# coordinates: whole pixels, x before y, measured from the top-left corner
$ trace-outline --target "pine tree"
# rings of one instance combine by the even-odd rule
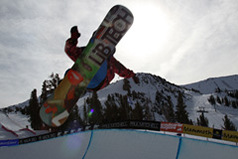
[[[197,117],[197,124],[200,126],[208,127],[209,123],[208,119],[205,117],[203,111],[202,113],[199,117],[198,119]]]
[[[156,107],[155,105],[156,111],[157,113],[161,115],[163,114],[164,106],[165,106],[165,102],[164,102],[166,98],[163,96],[163,91],[159,92],[160,91],[156,91],[155,103]]]
[[[212,104],[210,105],[215,105],[216,103],[216,101],[213,95],[211,95],[208,99],[208,101]]]
[[[234,95],[237,100],[238,98],[238,90],[236,90],[235,93],[235,95]]]
[[[52,73],[49,77],[50,78],[49,80],[45,80],[42,85],[42,91],[40,97],[40,104],[42,105],[46,100],[48,95],[52,93],[53,93],[53,92],[57,87],[59,84],[61,79],[60,78],[58,74],[56,73],[57,74]]]
[[[114,97],[113,99],[111,95],[108,95],[107,100],[104,104],[105,104],[104,115],[104,122],[106,123],[118,121],[119,117],[119,110],[115,102]]]
[[[88,114],[87,105],[86,101],[84,101],[83,110],[83,117],[84,115],[83,120],[84,125],[87,125],[89,121],[88,120]]]
[[[23,107],[25,108],[20,108],[20,112],[24,115],[27,115],[27,111],[26,107],[28,106]]]
[[[131,95],[131,89],[130,91],[131,88],[130,83],[128,79],[124,78],[123,82],[124,80],[123,89],[124,90],[128,92],[128,95]]]
[[[78,128],[83,126],[83,123],[81,118],[79,114],[79,110],[77,105],[75,105],[72,110],[70,115],[72,116],[71,119],[73,120],[71,120],[73,124],[72,127],[74,128]]]
[[[188,116],[188,112],[186,111],[186,107],[187,107],[184,102],[183,99],[183,94],[180,92],[179,91],[177,102],[176,108],[175,117],[177,121],[177,122],[187,124],[191,123],[190,122]]]
[[[156,95],[155,99],[158,104],[160,105],[163,98],[162,92],[161,94],[159,91],[156,91]]]
[[[226,95],[224,98],[224,102],[225,106],[229,107],[230,106],[230,102],[227,97]]]
[[[171,102],[171,98],[169,95],[167,98],[168,103],[166,108],[165,109],[164,113],[162,114],[164,114],[167,121],[170,122],[175,122],[176,121],[175,116],[174,110],[173,106],[174,108],[172,101]]]
[[[39,114],[40,109],[37,97],[37,91],[38,90],[34,89],[31,94],[31,95],[29,103],[28,112],[30,116],[30,119],[29,120],[31,124],[31,127],[36,130],[40,129],[42,125],[42,124]]]
[[[131,106],[130,108],[127,98],[129,97],[125,96],[119,95],[119,114],[120,120],[127,120],[131,119]]]
[[[46,79],[43,83],[42,88],[42,92],[40,98],[40,103],[41,105],[46,101],[48,93],[47,90],[47,82]]]
[[[231,105],[232,103],[232,107],[236,109],[237,107],[237,102],[236,101],[232,101]]]
[[[143,120],[143,109],[139,102],[136,102],[135,107],[132,111],[132,115],[130,116],[132,116],[132,120]]]
[[[154,120],[151,109],[150,108],[148,103],[150,102],[146,102],[144,106],[145,109],[144,114],[144,120],[151,121],[153,121]]]
[[[223,119],[224,124],[225,125],[221,127],[225,130],[227,130],[236,131],[237,129],[230,119],[229,119],[227,115],[225,115]]]
[[[216,93],[221,93],[221,90],[218,86],[215,90]]]
[[[217,103],[222,104],[221,100],[218,95],[216,99]]]
[[[53,72],[50,76],[51,81],[50,79],[49,82],[50,90],[52,90],[56,89],[59,83],[60,79],[59,75],[56,73],[55,75]]]
[[[102,106],[98,98],[98,96],[96,92],[97,91],[93,91],[93,94],[91,99],[89,99],[89,116],[88,114],[89,118],[89,121],[90,125],[101,124],[103,120],[102,107]]]

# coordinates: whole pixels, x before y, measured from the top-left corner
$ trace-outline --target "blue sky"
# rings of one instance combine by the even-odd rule
[[[118,45],[115,57],[119,60],[127,67],[137,72],[144,72],[158,75],[175,84],[186,84],[212,77],[229,75],[238,73],[237,53],[238,47],[238,1],[234,0],[202,0],[198,1],[182,0],[178,1],[168,0],[148,0],[144,1],[140,0],[74,0],[65,1],[55,0],[43,0],[39,1],[35,0],[1,0],[0,5],[0,103],[0,107],[3,107],[22,102],[29,99],[31,91],[36,88],[40,96],[42,83],[52,72],[57,73],[62,77],[64,73],[73,63],[64,52],[64,47],[65,41],[69,36],[69,31],[72,26],[77,25],[82,35],[77,46],[82,46],[86,45],[92,33],[98,26],[110,8],[116,4],[120,4],[124,5],[130,9],[134,15],[134,24]]]

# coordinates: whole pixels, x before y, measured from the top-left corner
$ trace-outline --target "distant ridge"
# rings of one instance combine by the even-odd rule
[[[238,90],[238,75],[232,75],[228,76],[224,76],[220,77],[210,78],[207,79],[202,81],[189,84],[183,85],[185,88],[198,90],[199,91],[204,94],[214,93],[217,88],[219,88],[221,90]]]

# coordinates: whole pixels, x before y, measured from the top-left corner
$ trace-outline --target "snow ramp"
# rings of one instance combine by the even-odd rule
[[[96,159],[100,158],[107,159],[154,159],[158,158],[165,159],[209,159],[213,158],[220,159],[237,159],[238,153],[238,147],[224,144],[201,140],[169,135],[148,131],[106,129],[108,130],[97,130],[81,132],[41,141],[16,146],[4,147],[0,147],[1,159],[15,159],[13,158],[36,159],[77,159]]]
[[[19,135],[12,130],[6,127],[2,124],[0,122],[0,139],[3,138],[7,138],[5,137],[12,138],[17,138],[18,136]]]

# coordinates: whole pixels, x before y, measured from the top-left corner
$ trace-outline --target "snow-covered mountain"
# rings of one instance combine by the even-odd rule
[[[236,144],[225,141],[192,136],[186,134],[186,137],[174,136],[178,133],[162,132],[158,132],[131,130],[111,130],[98,130],[81,132],[38,142],[31,144],[25,144],[21,146],[0,147],[1,158],[13,158],[16,156],[21,156],[21,158],[52,158],[52,153],[54,158],[94,158],[98,157],[105,158],[182,158],[237,158],[237,146],[232,146]],[[141,83],[135,84],[132,79],[129,79],[130,89],[130,96],[127,90],[123,90],[124,80],[120,80],[97,92],[99,100],[103,106],[109,95],[117,98],[121,95],[128,95],[130,106],[134,108],[137,101],[143,106],[147,105],[152,115],[152,120],[163,121],[167,121],[163,111],[168,106],[168,98],[173,104],[174,111],[176,107],[179,91],[183,93],[183,98],[190,118],[195,124],[200,113],[196,112],[202,108],[206,111],[205,115],[209,121],[209,127],[221,129],[223,122],[224,115],[227,114],[234,124],[238,127],[238,107],[233,106],[231,103],[238,100],[235,94],[238,90],[234,83],[230,82],[235,76],[225,77],[215,79],[216,85],[209,85],[203,81],[192,85],[206,85],[211,91],[208,93],[204,93],[205,89],[201,89],[190,87],[190,85],[180,86],[173,84],[160,77],[151,74],[139,73],[138,77]],[[33,131],[22,128],[26,125],[30,125],[28,121],[28,117],[15,110],[22,110],[29,103],[27,101],[17,105],[10,106],[10,113],[5,110],[0,110],[0,140],[12,139],[28,137],[40,134],[48,133],[46,131]],[[79,108],[79,113],[83,116],[83,106],[87,98],[92,96],[91,92],[86,94],[78,100],[77,104]],[[220,103],[216,101],[214,105],[207,100],[212,96],[217,97],[222,100],[226,97],[230,104],[229,106],[222,102]],[[221,83],[226,83],[227,87],[218,85]],[[51,153],[46,153],[49,149]],[[219,86],[219,91],[217,90],[217,86]],[[221,144],[213,142],[221,142]],[[134,153],[136,152],[144,152],[142,153]],[[230,89],[227,89],[228,85]]]
[[[214,93],[218,88],[222,90],[238,90],[238,75],[233,75],[231,76],[220,77],[214,78],[209,78],[205,80],[198,82],[190,84],[184,85],[184,87],[191,89],[195,89],[200,91],[201,93],[205,94]]]
[[[189,118],[196,124],[197,120],[201,113],[197,112],[202,109],[206,111],[205,116],[209,121],[209,127],[221,129],[223,122],[224,115],[227,115],[237,128],[238,126],[238,100],[235,94],[238,90],[238,75],[217,78],[213,78],[209,79],[199,82],[191,84],[180,86],[173,84],[158,76],[153,75],[145,73],[138,73],[137,75],[140,81],[140,84],[135,84],[132,79],[129,79],[130,90],[130,94],[131,94],[128,98],[129,103],[133,110],[137,101],[143,106],[144,111],[147,111],[144,109],[149,109],[150,113],[150,120],[162,121],[166,121],[165,112],[170,100],[173,105],[174,111],[176,110],[177,100],[179,92],[182,92],[184,101],[187,107],[186,108],[189,114]],[[108,94],[117,98],[121,95],[128,95],[128,90],[123,90],[124,80],[120,80],[113,83],[104,89],[97,92],[100,101],[104,108],[106,108],[104,104],[108,97]],[[77,104],[79,108],[79,114],[83,117],[83,106],[87,98],[91,96],[91,93],[86,93],[83,97],[78,100]],[[27,101],[20,104],[8,107],[14,110],[18,108],[23,108],[27,105],[28,101]],[[208,101],[212,95],[215,99],[215,104]],[[16,117],[20,115],[14,115],[14,111],[7,116]],[[0,115],[0,120],[2,115],[4,119],[6,118],[4,114]],[[228,105],[225,101],[225,97],[228,102]],[[7,126],[7,122],[3,124]],[[218,97],[221,102],[218,102]],[[28,122],[26,125],[30,125]],[[219,91],[216,89],[219,88]]]
[[[189,113],[189,117],[196,125],[197,119],[201,113],[197,112],[201,110],[206,110],[205,116],[209,121],[209,127],[221,129],[223,125],[223,119],[226,114],[238,128],[238,101],[237,97],[232,96],[238,91],[238,75],[216,78],[214,78],[199,82],[191,84],[180,86],[173,84],[158,76],[153,75],[144,73],[140,73],[136,75],[140,78],[140,84],[135,84],[132,79],[129,80],[131,88],[130,92],[135,92],[141,95],[137,98],[130,97],[130,105],[133,107],[138,100],[143,105],[148,105],[152,114],[152,120],[161,121],[167,121],[163,112],[168,105],[168,97],[170,97],[172,104],[173,102],[174,112],[176,109],[178,94],[178,92],[183,92],[184,101],[187,107],[186,109]],[[98,92],[99,99],[102,104],[106,101],[109,94],[119,94],[126,95],[128,92],[123,89],[124,80],[120,80],[110,85],[104,89]],[[85,100],[91,94],[88,94],[79,100],[77,104],[80,108],[80,112],[83,112],[82,106]],[[218,97],[222,102],[215,102],[215,103],[208,102],[212,95],[216,101]],[[228,105],[225,104],[224,100],[226,97],[228,101]],[[219,91],[216,89],[219,88]]]

